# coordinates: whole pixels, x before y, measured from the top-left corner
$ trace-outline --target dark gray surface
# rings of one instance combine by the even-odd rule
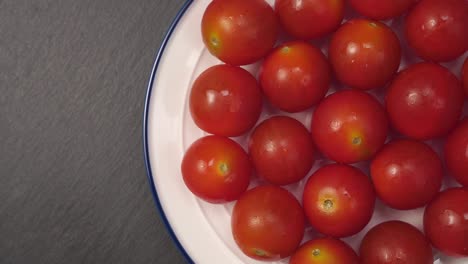
[[[0,0],[0,263],[185,263],[165,229],[154,205],[147,183],[142,152],[142,115],[146,87],[155,54],[169,25],[182,4],[182,0]]]

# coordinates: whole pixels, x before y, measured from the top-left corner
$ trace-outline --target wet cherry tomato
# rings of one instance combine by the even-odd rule
[[[346,85],[355,88],[367,90],[384,86],[393,76],[397,72],[401,58],[401,52],[400,43],[396,35],[391,28],[380,22],[364,19],[354,19],[344,24],[333,34],[329,48],[329,58],[337,78],[341,82]]]
[[[397,131],[406,136],[417,139],[425,140],[444,136],[455,126],[462,112],[464,97],[460,82],[455,75],[445,68],[435,63],[430,63],[424,62],[411,65],[400,73],[393,81],[387,91],[386,100],[387,111],[392,125]]]
[[[371,159],[376,152],[382,147],[386,139],[388,131],[388,123],[385,111],[381,104],[374,98],[370,95],[362,91],[356,90],[341,90],[325,98],[317,107],[313,114],[311,125],[312,136],[316,145],[322,153],[332,160],[342,163],[353,163]]]
[[[351,247],[344,242],[338,239],[329,237],[319,238],[311,240],[302,245],[294,254],[290,259],[289,264],[359,264],[359,259],[357,255]]]
[[[468,187],[468,117],[465,117],[458,125],[449,135],[446,140],[444,151],[444,155],[447,166],[449,170],[456,180],[461,184],[466,187]]]
[[[275,0],[275,9],[282,25],[286,32],[297,39],[307,40],[322,37],[336,30],[343,20],[345,8],[344,0],[304,0],[300,1],[294,0]]]
[[[399,263],[412,264],[434,264],[431,245],[424,234],[415,227],[407,223],[400,221],[389,221],[380,224],[374,227],[366,234],[361,243],[360,250],[361,264],[395,264]]]
[[[208,6],[205,11],[202,20],[202,32],[203,40],[210,53],[226,63],[234,65],[243,65],[250,64],[264,57],[273,47],[277,39],[279,22],[273,9],[268,3],[263,0],[213,0]]]
[[[358,169],[349,165],[341,164],[330,164],[321,168],[310,177],[305,186],[303,196],[303,206],[307,217],[311,225],[318,231],[326,235],[337,237],[345,237],[353,235],[362,230],[370,220],[373,213],[375,201],[375,193],[371,182],[367,176]]]
[[[465,188],[452,188],[444,191],[437,196],[426,208],[424,214],[424,230],[426,235],[434,246],[440,250],[445,254],[458,257],[462,256],[467,257],[468,253],[468,190]]]
[[[232,215],[232,230],[235,241],[240,248],[246,255],[255,259],[264,260],[277,260],[291,255],[298,247],[304,235],[305,223],[305,217],[302,209],[296,198],[286,190],[276,186],[269,185],[267,186],[258,186],[244,193],[235,204]]]
[[[275,106],[283,111],[292,112],[299,112],[311,107],[320,101],[325,95],[329,88],[331,77],[331,68],[324,54],[317,48],[306,42],[298,41],[286,43],[274,50],[265,60],[262,65],[259,76],[262,89],[269,101]]]
[[[384,20],[397,17],[401,15],[407,11],[416,1],[414,0],[350,0],[350,5],[359,13],[369,18],[379,20]]]
[[[468,97],[468,57],[466,57],[462,69],[462,73],[461,73],[463,85],[464,87],[466,97]]]
[[[372,161],[370,166],[372,179],[378,196],[390,207],[402,210],[414,209],[425,205],[436,196],[442,184],[443,172],[442,162],[436,152],[429,146],[419,141],[402,139],[393,141],[385,145]]]
[[[241,135],[252,128],[259,118],[262,108],[262,97],[261,90],[255,78],[247,71],[239,67],[224,65],[216,65],[204,71],[195,81],[191,89],[189,103],[191,116],[198,127],[209,133],[225,136],[237,136]]]
[[[260,177],[271,183],[279,185],[284,185],[296,182],[305,177],[311,168],[314,162],[314,148],[312,139],[309,132],[304,125],[295,119],[285,116],[274,116],[264,121],[257,126],[252,133],[249,142],[249,153],[255,169]]]
[[[468,24],[468,1],[464,0],[423,0],[411,10],[406,19],[405,28],[405,33],[409,44],[413,49],[415,53],[425,60],[440,62],[453,60],[463,54],[468,49],[468,36],[467,32]]]
[[[199,139],[192,144],[187,150],[182,160],[181,169],[184,182],[191,192],[200,198],[208,202],[215,203],[221,203],[237,199],[247,188],[249,184],[252,171],[252,167],[247,154],[240,145],[228,138],[220,136],[211,135]]]

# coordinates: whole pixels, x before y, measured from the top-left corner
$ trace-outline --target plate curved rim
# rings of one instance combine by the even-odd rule
[[[153,84],[155,80],[156,73],[158,69],[160,61],[166,48],[167,44],[179,22],[187,10],[194,0],[185,0],[185,2],[174,18],[160,46],[155,59],[147,88],[147,91],[145,101],[143,119],[143,144],[144,158],[147,177],[155,204],[162,219],[167,231],[178,249],[189,263],[195,263],[188,254],[176,236],[169,222],[163,209],[154,183],[150,160],[149,157],[148,134],[148,114],[152,91]]]

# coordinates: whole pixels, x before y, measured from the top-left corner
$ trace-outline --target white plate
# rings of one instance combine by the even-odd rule
[[[189,263],[214,264],[266,263],[247,258],[237,247],[232,237],[230,227],[230,216],[233,203],[222,205],[215,205],[203,202],[190,193],[184,184],[180,171],[180,165],[184,152],[191,143],[205,134],[193,122],[188,111],[187,102],[189,88],[196,77],[209,66],[220,63],[205,49],[201,38],[200,27],[202,15],[210,0],[191,0],[186,2],[171,26],[158,54],[151,76],[146,100],[144,122],[144,137],[145,157],[150,185],[157,205],[171,235]],[[422,208],[409,211],[396,211],[383,206],[378,202],[377,208],[371,221],[361,233],[345,239],[356,251],[361,239],[370,228],[383,220],[398,219],[408,222],[422,229]],[[435,263],[459,264],[468,262],[468,258],[453,260],[436,253],[438,259]],[[305,180],[286,187],[299,198]],[[306,124],[311,116],[310,112],[290,115]],[[266,106],[261,119],[273,114],[285,114]],[[459,73],[462,59],[447,66]],[[304,241],[313,237],[313,230],[308,227]],[[327,162],[318,159],[312,171]],[[258,64],[244,67],[253,72],[258,68]],[[239,143],[245,143],[246,137],[235,138]],[[286,259],[271,263],[288,263]],[[397,28],[402,19],[394,21]],[[322,50],[326,53],[326,46],[322,45]],[[454,182],[445,182],[453,186]],[[257,184],[254,178],[252,185]]]

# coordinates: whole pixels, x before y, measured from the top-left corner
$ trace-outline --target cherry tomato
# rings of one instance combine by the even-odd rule
[[[372,19],[380,20],[384,20],[397,17],[401,15],[407,11],[416,1],[414,0],[350,0],[350,5],[360,14]]]
[[[265,56],[273,47],[277,39],[279,22],[274,11],[270,5],[263,0],[213,0],[208,6],[205,11],[202,20],[202,32],[203,40],[210,53],[222,61],[229,64],[236,65],[244,65],[253,63]]]
[[[303,196],[303,206],[307,217],[311,225],[318,231],[326,235],[337,237],[344,237],[354,235],[363,229],[370,220],[373,213],[375,201],[375,193],[371,182],[367,176],[358,169],[349,165],[341,164],[330,164],[324,166],[317,171],[310,177],[305,186]]]
[[[292,36],[297,39],[307,40],[322,37],[336,30],[343,20],[345,8],[344,0],[304,0],[300,1],[294,0],[275,0],[275,10],[285,31]]]
[[[468,2],[465,0],[423,0],[411,10],[406,19],[405,28],[405,32],[408,43],[413,49],[415,53],[425,60],[440,62],[453,60],[463,54],[468,49],[468,35],[466,34],[468,26]]]
[[[349,21],[343,25],[333,34],[329,48],[329,58],[338,80],[344,84],[354,88],[367,90],[384,86],[393,76],[397,72],[401,58],[401,52],[400,43],[396,35],[391,28],[380,22],[364,19],[355,19]]]
[[[386,97],[386,105],[390,120],[394,128],[403,135],[416,139],[425,140],[444,136],[455,126],[462,112],[464,97],[460,82],[450,71],[437,64],[424,62],[409,66],[398,75],[388,89]]]
[[[320,150],[324,154],[329,158],[340,163],[353,163],[371,159],[376,152],[382,147],[386,139],[388,131],[388,123],[385,111],[381,104],[374,98],[370,95],[362,91],[356,90],[341,90],[325,98],[317,107],[313,114],[311,125],[312,136],[316,145]]]
[[[274,116],[262,122],[256,127],[251,135],[249,142],[249,153],[255,169],[260,177],[271,183],[279,185],[284,185],[296,182],[305,177],[311,168],[314,162],[314,149],[313,142],[308,131],[304,125],[295,119],[285,116]]]
[[[246,255],[252,258],[262,260],[276,260],[290,256],[298,247],[304,235],[305,223],[305,217],[302,209],[296,198],[286,190],[276,186],[269,185],[256,187],[244,193],[235,204],[232,215],[232,233],[237,244]]]
[[[319,238],[309,241],[304,244],[294,253],[290,259],[289,264],[344,264],[342,263],[351,264],[360,264],[359,259],[357,255],[351,247],[344,242],[338,239],[329,237]]]
[[[444,152],[444,156],[449,170],[456,180],[461,184],[466,187],[468,187],[468,117],[465,117],[454,130],[448,135],[445,145]]]
[[[317,48],[306,42],[298,41],[283,44],[272,52],[264,61],[259,74],[260,82],[264,93],[271,103],[278,108],[284,111],[291,112],[299,112],[311,107],[320,101],[325,95],[329,88],[331,77],[331,71],[330,66],[324,54]]]
[[[204,71],[195,81],[192,87],[190,94],[189,104],[191,116],[198,127],[209,133],[225,136],[239,136],[252,128],[259,118],[262,108],[262,97],[261,90],[255,78],[247,71],[239,67],[224,65],[216,65]]]
[[[421,142],[413,140],[395,140],[385,145],[383,149],[379,152],[372,161],[370,166],[372,179],[378,196],[390,207],[402,210],[414,209],[425,205],[436,196],[442,184],[443,172],[442,162],[436,152],[429,146]]]
[[[468,57],[466,57],[462,69],[462,74],[461,72],[462,77],[463,85],[465,92],[466,97],[468,97]]]
[[[424,214],[424,230],[426,235],[434,246],[440,250],[445,254],[458,257],[463,256],[468,256],[468,190],[465,188],[452,188],[444,191],[437,196],[426,208]]]
[[[193,143],[187,150],[182,160],[181,169],[184,181],[189,190],[198,197],[210,203],[221,203],[236,200],[247,188],[249,184],[252,171],[252,167],[247,154],[240,145],[228,138],[220,136],[211,135],[199,139]]]
[[[360,248],[361,264],[395,264],[399,263],[414,264],[434,264],[431,245],[422,232],[415,227],[407,223],[400,221],[389,221],[380,224],[372,228],[365,236],[362,241]]]

